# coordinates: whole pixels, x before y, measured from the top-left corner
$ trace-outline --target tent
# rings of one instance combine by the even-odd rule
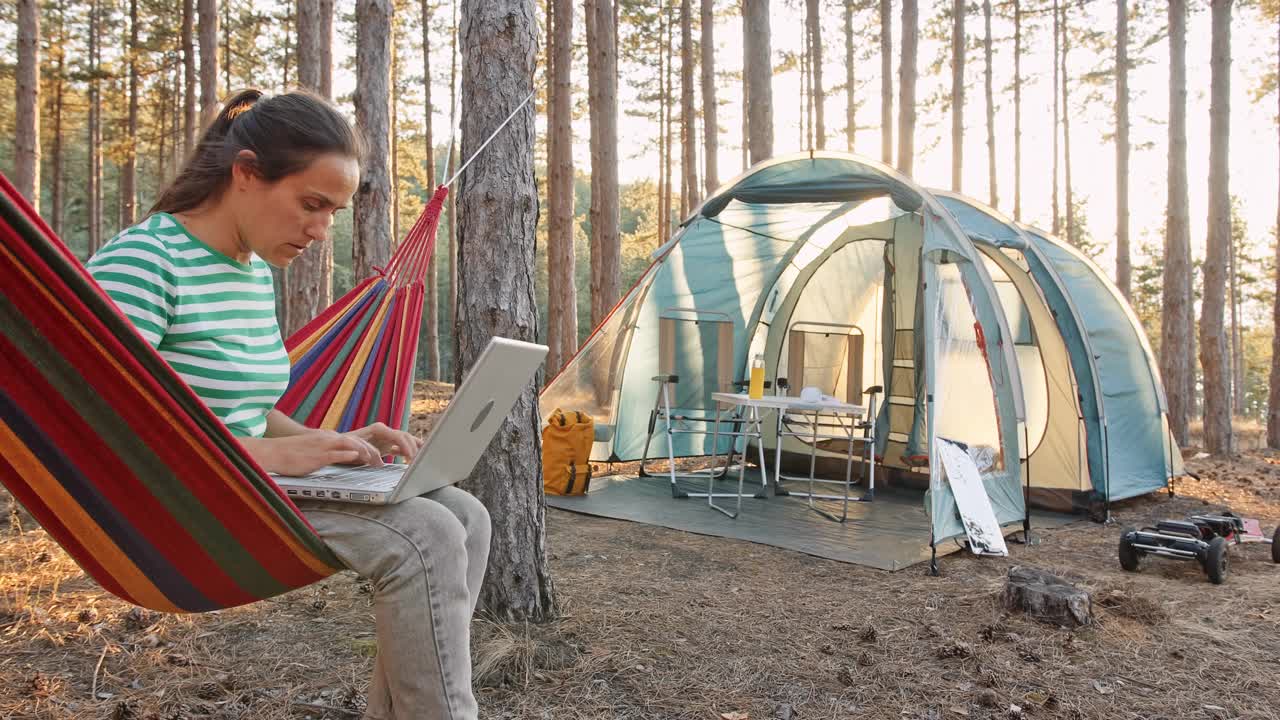
[[[1184,473],[1182,459],[1168,426],[1167,404],[1157,364],[1140,322],[1117,288],[1093,261],[1066,243],[1038,229],[1020,226],[978,201],[936,189],[932,192],[955,218],[984,256],[1001,296],[1012,327],[1028,411],[1029,437],[1028,469],[1039,503],[1054,507],[1072,507],[1133,497],[1165,487],[1169,479]]]
[[[1073,445],[1068,419],[1073,412],[1060,376],[1076,360],[1070,347],[1087,354],[1089,346],[1060,342],[1038,366],[1022,357],[1032,355],[1025,341],[1061,335],[1047,322],[1037,283],[1055,277],[1054,291],[1064,296],[1079,290],[1054,261],[1065,252],[1049,239],[1017,227],[958,198],[945,199],[975,209],[967,227],[956,219],[941,199],[882,164],[848,154],[822,151],[776,158],[754,166],[706,200],[656,254],[654,262],[541,395],[544,412],[559,406],[591,412],[601,428],[591,455],[596,461],[632,461],[644,454],[657,387],[661,319],[682,308],[714,313],[732,322],[731,348],[714,347],[720,336],[691,328],[669,338],[679,382],[676,407],[705,407],[715,386],[715,358],[731,357],[736,378],[745,378],[752,358],[762,353],[769,378],[788,376],[790,332],[798,323],[829,322],[856,326],[866,339],[861,345],[862,386],[884,386],[876,419],[877,453],[884,467],[928,478],[927,506],[935,542],[965,532],[935,450],[937,437],[964,443],[981,462],[981,477],[997,520],[1003,525],[1024,520],[1024,480],[1071,498],[1089,492],[1090,485],[1115,492],[1118,485],[1097,482],[1118,459],[1103,449],[1093,452],[1090,418],[1106,438],[1106,407],[1076,423]],[[1042,272],[1010,271],[1005,260],[1031,237],[1053,250],[1034,255]],[[1021,368],[1054,368],[1054,396],[1046,401],[1048,383],[1038,382],[1029,422]],[[711,454],[711,437],[677,435],[672,450],[677,457]],[[666,436],[653,436],[650,456],[666,454]],[[784,439],[783,453],[808,452],[795,437]],[[1142,492],[1151,482],[1125,482],[1124,491]],[[1079,324],[1081,338],[1110,332]],[[1002,234],[975,226],[980,219],[1005,229]],[[1092,382],[1110,368],[1090,365]],[[767,434],[764,443],[771,453],[777,440]],[[1089,397],[1107,399],[1105,389]],[[1067,471],[1054,466],[1071,459]]]

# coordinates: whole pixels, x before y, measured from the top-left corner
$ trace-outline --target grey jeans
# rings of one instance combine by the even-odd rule
[[[490,519],[486,508],[470,494],[454,487],[449,487],[393,505],[378,506],[300,501],[299,508],[339,559],[372,584],[378,649],[365,720],[475,720],[478,710],[471,686],[470,623],[485,573],[491,537]]]

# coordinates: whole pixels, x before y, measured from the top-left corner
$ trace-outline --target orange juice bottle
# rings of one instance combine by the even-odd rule
[[[759,399],[763,396],[765,373],[765,365],[763,355],[758,352],[754,358],[750,369],[750,373],[748,395],[750,399]]]

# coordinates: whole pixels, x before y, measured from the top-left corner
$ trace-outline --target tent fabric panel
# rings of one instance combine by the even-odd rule
[[[1080,309],[1092,350],[1096,376],[1101,387],[1101,403],[1105,419],[1100,428],[1106,453],[1106,480],[1101,490],[1110,499],[1121,499],[1146,493],[1167,486],[1170,447],[1164,430],[1162,400],[1149,354],[1144,351],[1145,338],[1096,266],[1077,252],[1047,238],[1034,236],[1041,250],[1053,265],[1070,298]]]
[[[1085,449],[1080,427],[1078,401],[1070,359],[1064,342],[1051,313],[1031,276],[1019,263],[999,250],[979,243],[978,248],[987,259],[998,288],[1005,285],[1014,291],[1012,297],[1006,292],[1000,292],[1007,315],[1025,318],[1026,330],[1016,331],[1015,353],[1018,359],[1027,413],[1027,434],[1024,454],[1028,460],[1032,486],[1062,488],[1085,491],[1091,488],[1084,456]],[[1011,306],[1012,302],[1019,306],[1015,311]]]
[[[888,194],[899,208],[909,211],[918,210],[922,201],[920,193],[893,173],[867,163],[850,157],[817,156],[783,159],[750,172],[729,188],[718,193],[706,201],[700,210],[702,217],[717,217],[732,200],[754,203],[784,204],[801,202],[861,200]]]
[[[647,439],[648,421],[658,387],[652,379],[658,372],[658,342],[659,318],[669,307],[725,312],[733,323],[735,341],[734,368],[746,367],[746,320],[763,292],[772,284],[792,243],[759,233],[755,228],[777,226],[787,214],[786,207],[740,206],[734,210],[737,226],[700,218],[687,225],[656,271],[636,318],[636,325],[627,358],[618,407],[614,453],[618,460],[639,460]],[[676,456],[704,455],[710,453],[712,438],[698,435],[676,435],[672,449]],[[702,377],[704,354],[685,347],[682,359],[692,377]],[[658,434],[650,448],[651,456],[667,453],[665,434]]]

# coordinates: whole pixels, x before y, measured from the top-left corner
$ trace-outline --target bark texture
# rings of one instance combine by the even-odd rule
[[[700,43],[701,57],[701,84],[704,132],[704,150],[703,173],[705,194],[709,198],[719,186],[718,171],[718,146],[717,97],[715,77],[714,0],[701,0],[701,39]]]
[[[356,7],[356,23],[357,27],[355,112],[357,129],[364,135],[369,151],[361,167],[361,180],[354,199],[355,230],[352,271],[354,277],[360,279],[371,276],[375,267],[385,267],[391,255],[391,204],[392,181],[389,163],[390,151],[390,82],[392,5],[390,0],[358,0]]]
[[[1116,226],[1116,270],[1117,286],[1126,299],[1131,298],[1132,268],[1130,258],[1129,218],[1129,191],[1128,187],[1130,146],[1129,139],[1130,123],[1129,119],[1128,60],[1128,0],[1120,0],[1117,5],[1116,56],[1116,191],[1117,195],[1116,204],[1117,215]]]
[[[909,177],[912,173],[914,150],[914,132],[916,119],[915,88],[917,76],[918,26],[918,11],[917,0],[902,0],[902,54],[900,62],[898,148],[898,170]]]
[[[1230,46],[1231,0],[1211,0],[1212,30],[1210,72],[1210,142],[1208,192],[1208,221],[1204,270],[1202,311],[1200,323],[1200,359],[1204,374],[1204,448],[1212,455],[1230,455],[1233,450],[1231,383],[1224,323],[1224,305],[1226,297],[1226,275],[1231,239],[1231,228],[1228,161],[1230,106]]]
[[[744,25],[745,42],[744,51],[748,76],[748,92],[749,102],[747,110],[749,133],[750,165],[773,157],[772,69],[769,6],[769,0],[744,0]]]
[[[548,202],[549,206],[548,231],[548,337],[550,349],[547,365],[549,373],[557,373],[572,354],[576,344],[577,318],[573,232],[574,206],[574,173],[572,153],[572,88],[571,77],[574,11],[570,0],[552,0],[553,18],[553,44],[551,48],[551,77],[552,87],[548,144]]]
[[[846,86],[846,149],[850,152],[854,151],[856,136],[856,111],[857,107],[855,93],[855,50],[853,36],[853,7],[851,2],[845,2],[844,7],[844,19]]]
[[[207,126],[216,115],[218,107],[217,83],[218,65],[217,49],[218,25],[217,0],[198,0],[198,31],[200,62],[200,100],[202,117],[201,126]]]
[[[892,0],[881,0],[879,8],[880,12],[881,102],[881,161],[886,165],[893,165],[893,67]]]
[[[429,0],[420,0],[422,31],[424,111],[424,158],[428,173],[428,183],[434,182],[438,176],[434,152],[433,118],[435,109],[432,100],[432,87],[433,83],[430,36],[432,9]],[[439,287],[438,262],[440,243],[438,238],[428,265],[426,280],[426,297],[425,338],[427,361],[427,379],[440,381],[442,375],[440,364],[439,321]]]
[[[17,0],[18,31],[17,36],[17,62],[15,82],[16,103],[15,108],[16,115],[14,171],[14,186],[32,205],[38,212],[39,208],[41,150],[40,143],[40,69],[39,48],[40,42],[39,11],[34,0]]]
[[[196,85],[197,81],[194,30],[195,0],[183,0],[182,43],[183,65],[183,96],[182,155],[189,155],[194,148],[199,127]]]
[[[1187,172],[1186,85],[1186,0],[1169,0],[1168,21],[1170,45],[1169,73],[1170,99],[1168,133],[1166,233],[1164,251],[1164,278],[1162,294],[1161,371],[1168,401],[1168,415],[1171,431],[1179,444],[1185,446],[1189,440],[1189,422],[1193,407],[1195,354],[1187,350],[1194,345],[1188,178]]]
[[[1009,569],[1001,598],[1003,606],[1008,610],[1023,612],[1039,621],[1052,623],[1065,627],[1075,627],[1090,624],[1092,620],[1091,596],[1088,592],[1051,573],[1037,568],[1015,566]]]
[[[454,379],[460,381],[493,335],[535,341],[534,251],[538,204],[533,168],[535,125],[532,107],[526,106],[472,163],[460,179],[458,362]],[[546,555],[544,525],[545,509],[541,478],[538,398],[538,381],[530,382],[465,485],[489,509],[493,522],[492,550],[479,605],[487,612],[504,621],[545,620],[555,615],[555,598]],[[537,45],[534,0],[463,0],[459,42],[462,48],[462,157],[470,158],[505,118],[532,90]]]
[[[825,149],[825,135],[824,105],[825,95],[822,76],[823,50],[821,36],[820,0],[806,0],[806,23],[809,40],[809,52],[810,74],[812,86],[811,99],[814,109],[814,131],[817,149]]]
[[[996,156],[994,91],[993,82],[992,11],[990,0],[983,1],[984,28],[984,82],[988,159],[988,175],[989,205],[994,208],[999,208],[999,197]]]
[[[589,26],[589,99],[591,130],[591,202],[589,214],[591,229],[591,328],[597,327],[618,301],[621,289],[619,214],[620,210],[618,169],[616,4],[611,0],[594,0],[588,4],[593,22]],[[575,334],[572,352],[577,351],[577,338]]]
[[[1275,251],[1275,290],[1273,298],[1273,352],[1270,371],[1267,422],[1267,446],[1271,448],[1280,448],[1280,197],[1278,197]],[[1276,70],[1280,74],[1280,52],[1278,52]],[[1280,89],[1278,89],[1277,100],[1280,104]],[[1280,33],[1280,21],[1276,28]],[[1280,132],[1280,121],[1276,126]]]
[[[284,328],[286,336],[293,334],[333,302],[332,284],[333,270],[333,246],[331,242],[315,243],[291,264],[286,273],[284,300]],[[320,93],[324,60],[322,46],[328,43],[323,33],[322,10],[319,0],[299,0],[297,8],[297,67],[299,85]]]
[[[697,157],[696,150],[697,144],[696,119],[694,97],[695,57],[693,45],[692,22],[692,0],[681,0],[681,123],[682,151],[682,196],[681,219],[688,216],[698,202]]]
[[[965,64],[966,54],[965,17],[967,0],[953,0],[952,11],[952,75],[951,104],[952,190],[959,193],[962,189],[964,146]]]

